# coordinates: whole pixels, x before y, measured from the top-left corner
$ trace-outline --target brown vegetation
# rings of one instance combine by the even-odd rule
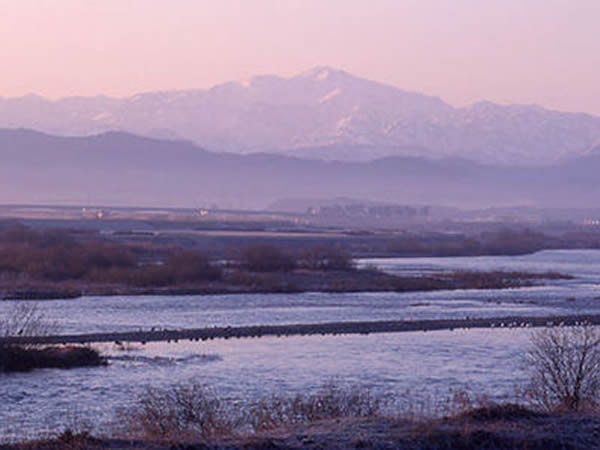
[[[311,423],[323,420],[345,417],[373,417],[381,413],[383,402],[382,398],[374,395],[368,390],[355,387],[347,387],[331,382],[321,387],[317,392],[307,395],[298,394],[292,397],[273,396],[267,399],[262,399],[250,408],[244,416],[244,422],[252,427],[253,431],[265,431],[287,426]]]
[[[527,391],[531,401],[537,406],[549,411],[558,410],[574,411],[587,410],[596,410],[600,403],[600,332],[597,327],[587,324],[574,327],[554,327],[545,329],[536,333],[532,339],[532,347],[526,355],[526,363],[531,373],[531,380]]]
[[[318,246],[305,249],[300,256],[299,265],[304,268],[312,270],[352,270],[354,266],[353,260],[351,254],[343,248],[328,246]]]
[[[253,433],[344,417],[374,417],[380,413],[382,399],[363,389],[344,387],[330,382],[311,395],[281,396],[273,396],[243,408],[221,400],[207,387],[193,383],[189,385],[177,385],[167,389],[148,388],[138,399],[137,404],[120,414],[127,419],[124,430],[128,437],[145,441],[178,442],[185,441],[192,442],[212,440],[216,438],[230,437],[249,430]]]
[[[329,383],[312,395],[274,396],[243,408],[227,405],[201,386],[181,387],[148,393],[125,416],[131,418],[129,431],[138,430],[134,437],[145,442],[201,442],[209,448],[307,448],[440,449],[478,449],[483,448],[504,449],[523,448],[558,449],[572,448],[577,449],[596,448],[598,427],[597,404],[587,401],[596,391],[582,390],[579,404],[559,398],[552,404],[535,404],[536,397],[527,397],[532,403],[492,403],[485,397],[475,397],[466,392],[454,392],[444,401],[437,399],[426,409],[417,409],[411,402],[398,409],[398,403],[389,397],[374,396],[369,390]],[[568,329],[554,328],[533,334],[530,356],[532,379],[552,390],[562,373],[555,375],[553,369],[581,375],[561,381],[576,389],[577,379],[584,385],[592,386],[599,375],[595,364],[598,343],[596,332],[586,325]],[[544,366],[551,374],[543,379],[536,378],[549,355],[552,361],[552,367]],[[585,398],[588,415],[573,415],[572,411],[580,411]]]
[[[83,282],[91,284],[119,284],[136,287],[158,287],[218,280],[221,276],[221,269],[210,261],[207,257],[196,252],[179,249],[162,250],[157,259],[146,261],[139,256],[145,256],[142,249],[134,246],[93,239],[77,239],[75,235],[60,231],[39,232],[22,226],[14,226],[0,234],[0,273],[3,279],[27,286],[33,283],[60,283],[67,286],[69,282]]]
[[[126,419],[125,430],[128,436],[150,441],[183,441],[204,440],[230,433],[234,425],[233,410],[226,409],[224,404],[213,392],[202,386],[195,384],[188,385],[177,385],[169,389],[152,388],[148,387],[138,399],[136,406],[122,412],[121,416]]]
[[[297,262],[291,253],[279,247],[268,244],[262,244],[255,246],[245,248],[242,252],[239,263],[246,270],[252,272],[269,272],[290,271],[297,267]]]
[[[0,372],[24,372],[39,368],[67,368],[104,365],[106,361],[97,351],[91,348],[82,346],[47,346],[2,344],[0,348]],[[16,337],[21,338],[46,336],[57,332],[57,324],[48,320],[37,304],[29,302],[13,303],[4,317],[0,318],[0,337]]]
[[[530,353],[532,380],[545,386],[553,393],[570,392],[567,399],[556,396],[554,403],[541,403],[542,411],[533,403],[491,403],[484,397],[474,397],[465,392],[452,393],[445,402],[435,398],[435,408],[417,408],[403,399],[403,407],[389,397],[374,396],[368,389],[346,387],[331,382],[312,394],[291,396],[275,396],[246,405],[220,399],[209,389],[199,384],[179,385],[165,389],[148,388],[133,405],[119,414],[119,423],[112,432],[117,438],[96,439],[87,434],[65,430],[56,439],[4,446],[8,449],[100,448],[117,448],[288,449],[335,449],[358,448],[383,449],[545,449],[597,449],[600,424],[596,402],[586,401],[598,395],[596,389],[582,389],[579,395],[570,390],[578,385],[595,386],[598,340],[596,331],[587,325],[566,329],[561,327],[544,330],[533,335]],[[543,367],[549,376],[539,379],[538,375]],[[558,379],[561,383],[558,391],[553,390]]]
[[[11,450],[21,449],[96,448],[184,449],[324,449],[339,450],[348,448],[429,450],[440,449],[514,449],[573,450],[597,448],[597,432],[600,420],[595,414],[570,414],[537,411],[522,404],[511,403],[499,404],[482,401],[471,401],[471,396],[464,393],[451,397],[446,408],[427,415],[415,416],[405,409],[382,409],[383,400],[362,389],[356,391],[362,397],[357,400],[351,388],[327,387],[313,395],[293,397],[279,396],[248,407],[240,407],[232,402],[222,402],[204,387],[180,387],[149,391],[142,395],[134,406],[120,413],[119,424],[111,434],[115,437],[98,439],[85,432],[65,430],[55,439],[8,446]]]
[[[479,289],[516,287],[529,285],[537,279],[563,277],[558,274],[530,274],[510,272],[462,272],[421,277],[399,277],[367,268],[359,270],[354,267],[352,255],[343,245],[323,244],[294,249],[268,243],[247,246],[236,252],[225,264],[197,251],[176,247],[150,244],[115,242],[91,234],[60,231],[37,231],[19,225],[0,230],[0,294],[3,298],[24,299],[74,298],[84,293],[97,295],[126,294],[204,294],[250,292],[296,292],[317,291],[340,292],[375,291],[407,291],[474,288]]]

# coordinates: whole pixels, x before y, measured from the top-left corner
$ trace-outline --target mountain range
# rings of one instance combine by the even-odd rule
[[[215,203],[226,208],[261,209],[281,198],[307,198],[320,199],[348,197],[397,204],[426,204],[466,207],[481,207],[511,205],[533,205],[543,207],[597,207],[600,196],[600,151],[556,164],[532,167],[484,164],[460,158],[430,159],[418,157],[396,156],[361,162],[327,161],[261,153],[248,155],[207,151],[190,142],[143,137],[121,132],[111,132],[85,137],[61,137],[23,129],[0,129],[0,181],[0,203],[136,206],[205,207]]]
[[[224,83],[209,89],[143,93],[126,98],[94,97],[71,97],[52,101],[33,95],[16,98],[0,98],[0,128],[27,128],[64,136],[88,136],[109,131],[123,131],[151,137],[187,140],[212,151],[239,153],[265,152],[327,160],[368,161],[390,156],[407,156],[432,159],[461,158],[486,164],[525,165],[552,164],[587,155],[600,145],[600,118],[591,115],[560,112],[529,105],[500,105],[489,102],[479,102],[468,107],[456,108],[438,98],[411,92],[365,79],[328,67],[318,67],[293,77],[258,76],[246,81]]]

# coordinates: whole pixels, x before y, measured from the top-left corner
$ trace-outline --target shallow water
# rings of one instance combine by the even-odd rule
[[[332,380],[346,384],[366,386],[379,394],[418,401],[440,394],[447,396],[450,389],[486,393],[496,399],[512,398],[515,386],[523,381],[520,358],[530,330],[512,329],[380,334],[365,336],[320,336],[207,341],[203,343],[151,344],[124,352],[111,345],[102,349],[110,355],[108,367],[66,370],[42,370],[23,375],[0,375],[0,395],[4,400],[0,408],[1,432],[5,438],[18,438],[24,435],[35,435],[44,430],[55,431],[78,421],[90,421],[98,431],[105,429],[120,408],[130,405],[146,386],[165,387],[174,383],[193,381],[213,387],[223,397],[233,401],[246,402],[273,394],[308,392]]]
[[[56,430],[83,419],[91,421],[101,431],[119,408],[130,404],[145,386],[164,386],[191,380],[210,385],[222,395],[236,401],[252,401],[267,394],[307,392],[335,378],[344,383],[363,385],[383,394],[396,394],[402,399],[406,390],[416,400],[465,388],[498,399],[510,397],[525,378],[520,361],[527,347],[530,329],[488,329],[363,335],[217,340],[205,342],[154,343],[124,351],[112,344],[100,347],[109,357],[109,367],[66,370],[40,370],[25,374],[0,375],[0,435],[7,439],[37,435],[46,429]],[[221,325],[243,325],[322,322],[331,321],[501,316],[518,314],[529,315],[569,314],[583,311],[600,313],[600,251],[553,251],[520,257],[441,258],[416,258],[397,260],[363,260],[360,264],[376,264],[388,271],[415,273],[454,270],[490,270],[557,271],[575,275],[577,279],[549,281],[532,288],[481,291],[469,290],[420,293],[294,294],[151,297],[89,297],[81,299],[40,302],[39,307],[67,333],[148,329],[152,327],[182,328]],[[10,302],[0,302],[0,314],[6,314]]]

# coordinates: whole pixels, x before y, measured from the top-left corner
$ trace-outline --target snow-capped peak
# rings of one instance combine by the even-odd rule
[[[330,67],[324,66],[318,66],[309,70],[298,75],[299,78],[303,78],[310,79],[316,81],[325,81],[331,78],[331,76],[339,71]]]
[[[319,81],[323,81],[327,79],[329,76],[329,71],[328,69],[324,69],[317,74],[315,75],[314,79]]]
[[[320,65],[302,74],[289,77],[262,75],[240,81],[224,83],[205,90],[189,90],[145,93],[122,99],[94,97],[66,101],[48,102],[41,98],[20,98],[0,102],[0,127],[23,127],[64,134],[89,134],[99,129],[112,128],[144,135],[160,129],[182,138],[192,140],[204,147],[232,152],[271,151],[332,145],[365,145],[365,149],[353,149],[368,158],[373,148],[387,149],[390,154],[401,154],[408,148],[419,148],[422,156],[436,157],[453,155],[488,162],[491,158],[512,163],[553,162],[580,155],[600,146],[600,118],[588,115],[562,113],[526,105],[500,105],[487,102],[479,102],[469,107],[455,108],[437,98],[410,92],[355,76],[345,71]]]

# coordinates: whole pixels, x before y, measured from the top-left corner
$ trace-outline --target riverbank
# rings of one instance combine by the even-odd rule
[[[102,283],[90,281],[76,280],[58,282],[23,280],[0,281],[0,300],[37,300],[70,299],[86,296],[138,295],[196,295],[323,292],[336,293],[367,292],[404,292],[467,289],[504,289],[531,286],[545,280],[573,279],[570,275],[553,272],[539,273],[495,271],[491,272],[452,272],[423,276],[399,276],[368,268],[364,269],[332,270],[313,270],[299,269],[291,271],[269,272],[256,272],[237,270],[227,271],[220,280],[189,283],[175,283],[164,286],[142,287],[119,283]]]
[[[568,414],[535,412],[519,405],[507,404],[471,408],[450,416],[439,418],[403,418],[379,416],[361,417],[341,417],[319,420],[310,423],[279,427],[269,431],[250,434],[246,433],[209,439],[172,441],[112,438],[98,438],[85,433],[63,432],[58,438],[0,446],[1,450],[110,449],[141,449],[164,450],[178,448],[205,450],[267,450],[327,449],[331,450],[356,449],[390,450],[395,449],[415,450],[430,449],[450,449],[473,450],[485,448],[498,450],[519,448],[553,450],[582,450],[598,448],[597,430],[600,426],[600,419],[597,414]]]

